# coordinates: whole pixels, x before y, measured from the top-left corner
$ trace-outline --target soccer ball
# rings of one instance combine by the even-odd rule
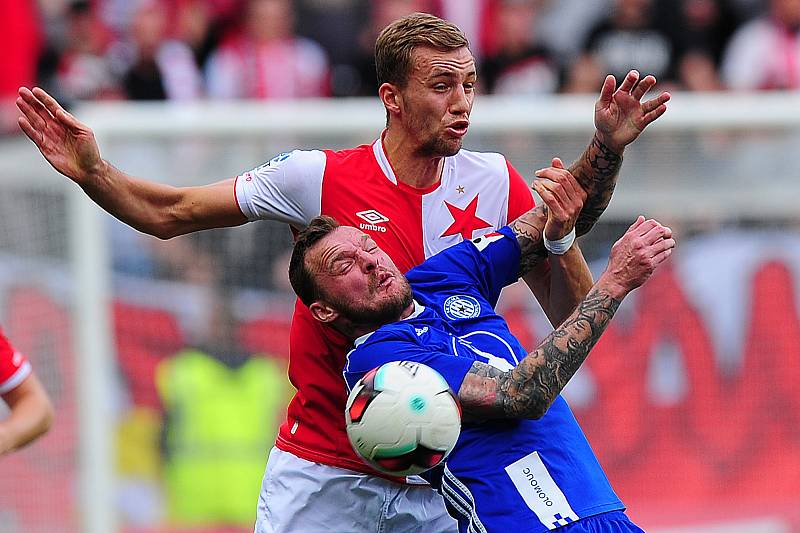
[[[347,434],[354,449],[367,463],[383,473],[398,476],[414,475],[426,471],[442,462],[452,450],[460,434],[461,414],[459,402],[445,380],[437,371],[426,365],[405,361],[387,363],[367,373],[353,388],[347,400],[345,413]]]

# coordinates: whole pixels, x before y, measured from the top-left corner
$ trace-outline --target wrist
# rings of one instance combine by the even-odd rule
[[[82,179],[76,183],[85,189],[88,188],[93,190],[104,188],[110,176],[111,165],[105,160],[101,158],[98,162],[94,164],[91,168],[84,173]]]
[[[626,145],[615,142],[610,135],[605,133],[598,129],[596,129],[595,133],[595,137],[598,143],[606,147],[610,151],[616,155],[620,157],[622,156]]]
[[[571,248],[575,241],[576,236],[576,232],[575,227],[566,235],[560,239],[555,240],[551,240],[544,236],[543,237],[543,245],[548,252],[554,255],[563,255]]]
[[[612,298],[619,300],[623,299],[632,291],[618,281],[614,279],[614,275],[606,271],[599,278],[595,286],[596,288],[605,292]]]

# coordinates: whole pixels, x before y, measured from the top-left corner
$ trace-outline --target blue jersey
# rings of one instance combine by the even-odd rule
[[[464,424],[457,445],[431,484],[439,488],[452,514],[458,518],[461,532],[512,531],[523,526],[526,532],[549,531],[586,517],[625,508],[611,486],[565,400],[559,395],[546,414],[538,420],[498,420],[477,424]],[[430,258],[407,273],[415,297],[415,310],[409,318],[385,326],[356,340],[354,348],[349,354],[343,374],[349,389],[368,371],[389,361],[408,360],[430,365],[445,377],[453,391],[458,391],[466,374],[476,360],[508,371],[526,356],[526,352],[509,330],[505,320],[494,311],[501,289],[518,279],[520,248],[510,228],[505,228],[472,241],[465,241]]]

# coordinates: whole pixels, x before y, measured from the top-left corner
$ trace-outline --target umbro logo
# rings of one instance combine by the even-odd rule
[[[378,225],[389,221],[389,218],[383,215],[374,209],[370,209],[356,213],[358,217],[366,222],[359,225],[360,229],[365,230],[383,232],[388,230],[384,227]]]

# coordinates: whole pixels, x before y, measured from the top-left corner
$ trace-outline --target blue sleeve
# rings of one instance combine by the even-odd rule
[[[470,241],[464,241],[433,256],[409,272],[408,277],[415,289],[422,288],[435,292],[437,281],[436,273],[446,275],[447,283],[451,285],[458,280],[469,286],[476,287],[484,298],[494,306],[502,288],[519,280],[520,246],[510,227],[506,226],[496,231]]]
[[[411,361],[427,365],[439,372],[447,382],[453,392],[457,393],[467,373],[475,361],[465,357],[456,357],[452,354],[429,350],[417,343],[395,336],[391,338],[385,338],[371,342],[367,342],[353,349],[348,355],[343,374],[349,391],[367,372],[388,362],[395,361]]]

